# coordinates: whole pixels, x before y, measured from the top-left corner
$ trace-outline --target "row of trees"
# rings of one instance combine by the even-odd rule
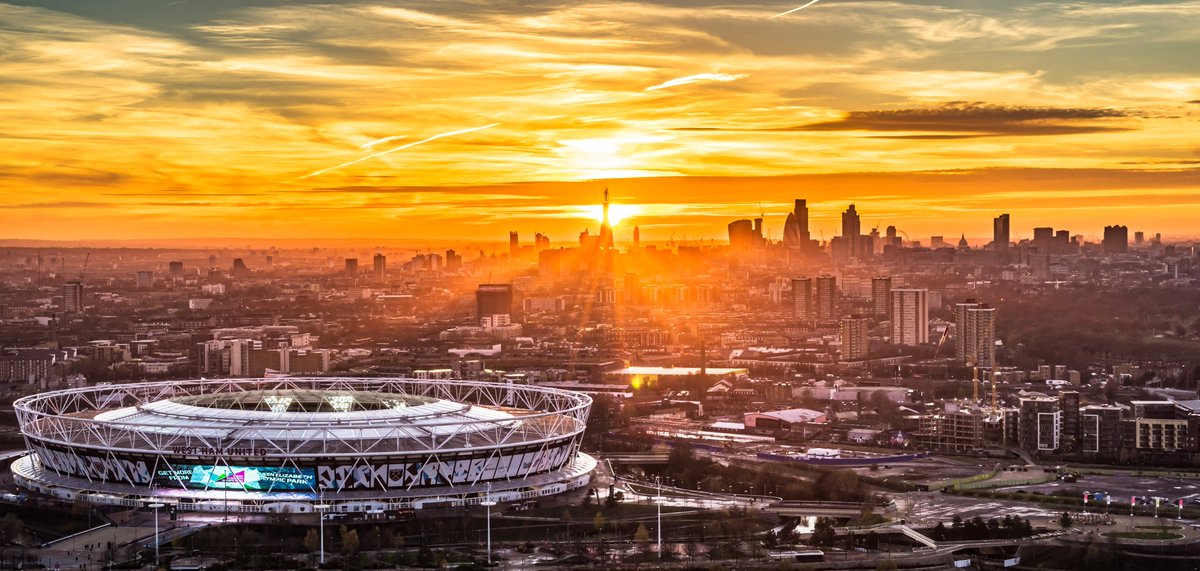
[[[956,515],[948,529],[941,521],[930,533],[930,538],[936,541],[946,541],[1002,539],[1025,537],[1033,534],[1033,526],[1029,520],[1014,516],[1006,515],[1003,519],[991,518],[985,521],[979,515],[967,521]]]

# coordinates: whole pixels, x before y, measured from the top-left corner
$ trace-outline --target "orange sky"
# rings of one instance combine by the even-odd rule
[[[544,231],[561,244],[589,225],[587,208],[607,185],[628,216],[623,225],[639,224],[645,239],[723,237],[729,220],[767,212],[767,229],[776,237],[792,198],[809,198],[815,234],[834,235],[836,215],[852,200],[863,214],[864,228],[894,224],[917,239],[934,234],[988,238],[993,215],[1011,211],[1017,237],[1046,224],[1091,237],[1112,222],[1169,236],[1192,236],[1200,207],[1200,83],[1193,54],[1200,53],[1200,2],[827,1],[772,19],[801,3],[599,2],[252,2],[44,0],[0,5],[0,239],[333,238],[505,239],[507,230]]]

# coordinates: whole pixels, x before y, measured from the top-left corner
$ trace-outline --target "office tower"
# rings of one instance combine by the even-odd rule
[[[242,258],[235,258],[232,263],[231,274],[234,278],[244,278],[250,275],[250,270]]]
[[[1134,244],[1139,247],[1144,244],[1144,232],[1140,231],[1136,231],[1134,237]]]
[[[210,254],[209,259],[208,257],[209,264],[209,268],[215,268],[216,266],[217,256],[216,258],[215,254]]]
[[[357,258],[346,258],[344,261],[344,271],[347,275],[354,276],[358,275],[358,262]]]
[[[815,319],[812,280],[811,278],[792,278],[792,284],[793,306],[793,317],[799,320],[806,321]]]
[[[944,240],[944,236],[939,235],[935,236],[931,236],[930,243],[930,248],[935,250],[941,248],[947,247],[948,245]]]
[[[603,213],[599,239],[599,247],[602,249],[613,249],[614,243],[613,230],[609,220],[609,213],[610,209],[609,198],[609,192],[607,187],[604,192]]]
[[[461,270],[462,263],[462,259],[461,255],[456,254],[455,250],[451,249],[446,251],[445,256],[445,270],[451,272]]]
[[[999,263],[1007,263],[1010,243],[1010,215],[1006,213],[998,216],[994,219],[993,238],[992,246]]]
[[[889,312],[889,298],[892,287],[892,277],[873,277],[871,287],[871,293],[873,313],[876,317],[887,319]]]
[[[810,240],[809,223],[809,214],[805,199],[796,199],[794,202],[794,210],[786,217],[784,228],[784,245],[790,248],[799,248],[803,249],[807,248]]]
[[[374,274],[378,277],[383,277],[386,273],[386,256],[381,253],[376,253],[373,258],[373,266]]]
[[[1059,230],[1055,232],[1053,244],[1051,250],[1057,253],[1066,253],[1070,252],[1071,244],[1070,232],[1067,230]]]
[[[640,248],[640,230],[638,226],[635,226],[633,230],[633,246],[635,249]]]
[[[868,340],[869,320],[858,316],[847,318],[842,318],[839,324],[839,349],[841,360],[850,361],[863,359],[868,356]]]
[[[968,366],[995,367],[995,308],[969,300],[955,305],[956,335],[955,345],[957,358]]]
[[[509,253],[510,257],[517,257],[519,253],[519,243],[518,232],[514,231],[509,231]]]
[[[893,225],[889,225],[886,229],[885,235],[886,237],[886,241],[885,245],[890,245],[896,247],[898,247],[902,245],[900,240],[897,235],[897,228]]]
[[[83,311],[83,282],[76,280],[65,282],[63,286],[63,311],[68,314],[73,313],[79,313]]]
[[[1118,225],[1104,227],[1104,232],[1102,246],[1104,253],[1109,254],[1120,254],[1128,252],[1128,230],[1126,226]]]
[[[752,221],[747,219],[731,221],[728,226],[728,235],[731,248],[738,250],[748,249],[755,245],[754,226]]]
[[[136,287],[139,289],[148,289],[152,287],[153,283],[153,273],[150,271],[138,271],[136,275]]]
[[[842,214],[841,236],[846,240],[846,246],[850,259],[860,258],[862,257],[860,244],[861,240],[861,221],[854,204],[851,204]]]
[[[534,248],[535,252],[540,252],[549,248],[549,240],[548,236],[541,233],[535,233],[534,242]]]
[[[1033,229],[1033,245],[1042,253],[1051,253],[1053,248],[1052,244],[1054,240],[1054,232],[1053,228],[1047,227],[1039,227]]]
[[[879,234],[878,228],[873,228],[867,237],[870,244],[869,252],[873,255],[881,253],[883,246],[880,233]]]
[[[184,268],[183,262],[179,261],[170,261],[168,267],[169,274],[173,277],[177,277],[182,276]]]
[[[266,267],[268,270],[273,268],[274,256],[275,255],[269,255],[267,256],[266,257]]]
[[[815,315],[814,319],[822,321],[831,321],[837,318],[838,314],[837,309],[838,294],[835,276],[818,276],[815,281],[814,302]]]
[[[484,319],[500,315],[507,316],[511,315],[512,310],[513,292],[511,284],[479,284],[476,293],[476,312],[477,322],[482,323]]]
[[[891,289],[891,340],[892,344],[913,346],[928,343],[928,290],[922,289]]]

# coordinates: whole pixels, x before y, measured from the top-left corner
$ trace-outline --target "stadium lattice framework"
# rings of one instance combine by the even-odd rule
[[[79,499],[101,504],[136,505],[151,500],[168,502],[181,511],[308,512],[318,503],[333,504],[333,511],[364,512],[474,504],[484,500],[513,501],[558,494],[587,485],[597,462],[579,449],[592,399],[572,391],[518,384],[393,378],[308,377],[298,378],[196,380],[107,385],[48,392],[19,399],[13,404],[30,453],[13,463],[15,481],[23,487],[70,500]]]

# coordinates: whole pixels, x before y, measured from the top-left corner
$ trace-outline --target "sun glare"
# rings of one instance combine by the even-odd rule
[[[642,209],[638,205],[618,204],[610,204],[609,215],[609,221],[611,225],[615,226],[619,224],[622,220],[633,217],[641,213]],[[583,215],[599,222],[603,222],[603,205],[595,204],[597,205],[586,205],[579,208]]]

